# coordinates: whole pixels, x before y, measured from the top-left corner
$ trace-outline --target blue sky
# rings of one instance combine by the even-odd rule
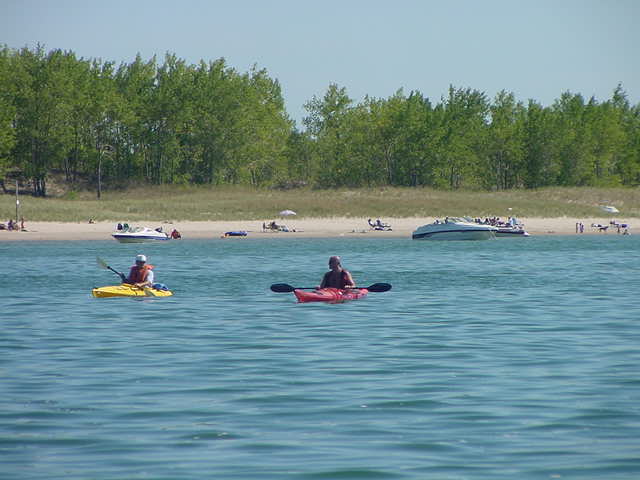
[[[606,101],[620,81],[633,104],[640,102],[640,27],[640,0],[511,0],[459,0],[455,2],[420,0],[326,0],[313,2],[301,0],[170,1],[166,0],[0,0],[0,43],[13,48],[43,44],[46,50],[58,48],[75,52],[78,56],[130,63],[138,52],[146,60],[157,54],[160,64],[167,51],[191,63],[224,57],[228,65],[243,73],[255,64],[281,83],[288,112],[299,124],[305,113],[302,105],[315,95],[321,97],[331,82],[347,89],[348,95],[358,103],[367,95],[386,99],[402,87],[406,93],[416,89],[437,103],[450,86],[479,89],[491,97],[504,88],[525,103],[530,97],[548,106],[566,90]]]

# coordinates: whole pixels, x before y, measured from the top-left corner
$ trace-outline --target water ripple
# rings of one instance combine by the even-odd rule
[[[233,242],[187,241],[149,247],[160,280],[175,288],[176,295],[168,299],[92,299],[88,289],[115,280],[107,271],[87,269],[98,254],[123,269],[140,248],[104,242],[14,244],[0,248],[0,262],[11,271],[25,267],[21,284],[0,276],[6,316],[0,338],[0,451],[4,459],[0,478],[86,480],[139,479],[352,479],[363,478],[524,479],[555,478],[589,480],[635,478],[640,471],[638,432],[640,428],[640,355],[639,292],[640,236],[619,243],[603,237],[530,238],[525,241],[415,243],[407,239],[288,239]],[[299,305],[291,295],[269,292],[270,283],[317,284],[329,255],[340,253],[359,283],[391,282],[394,289],[354,303]],[[28,254],[32,261],[25,265],[19,260]],[[34,286],[25,292],[22,280]]]

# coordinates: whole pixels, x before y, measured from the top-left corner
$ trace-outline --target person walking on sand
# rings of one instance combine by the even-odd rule
[[[123,283],[127,283],[140,288],[149,287],[153,286],[154,280],[153,265],[147,264],[147,259],[145,255],[140,254],[136,256],[135,265],[131,267],[128,277],[124,278],[124,274],[122,277]]]
[[[347,289],[355,287],[355,283],[350,272],[344,269],[341,264],[341,260],[339,256],[331,256],[328,263],[329,265],[330,271],[324,274],[322,281],[318,289],[327,288]]]

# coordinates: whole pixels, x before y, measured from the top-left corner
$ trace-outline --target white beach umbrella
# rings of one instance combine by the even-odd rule
[[[297,213],[291,210],[282,210],[284,211],[280,211],[279,214],[281,216],[295,216],[296,214]]]

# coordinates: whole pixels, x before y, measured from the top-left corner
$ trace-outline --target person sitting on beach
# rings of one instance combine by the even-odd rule
[[[171,233],[171,238],[174,239],[181,239],[181,235],[180,232],[177,231],[177,229],[173,229],[173,231]]]
[[[146,263],[147,259],[145,255],[140,254],[136,256],[135,265],[131,267],[128,277],[124,278],[124,274],[122,277],[123,283],[126,283],[134,285],[140,288],[151,287],[154,282],[154,275],[153,270],[154,266]]]
[[[372,220],[370,217],[368,220],[368,223],[371,228],[375,228],[376,226],[376,224],[372,222]]]
[[[7,229],[10,231],[14,230],[14,223],[12,219],[8,220]]]
[[[321,284],[318,288],[330,288],[347,289],[355,287],[355,283],[350,273],[342,267],[340,256],[332,256],[329,260],[329,265],[330,271],[324,274]]]

